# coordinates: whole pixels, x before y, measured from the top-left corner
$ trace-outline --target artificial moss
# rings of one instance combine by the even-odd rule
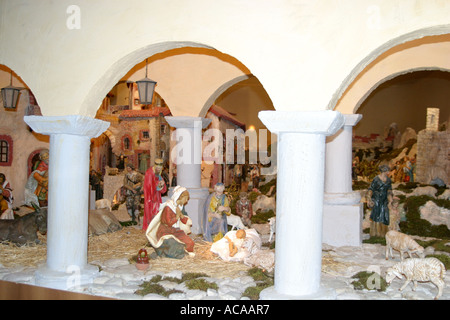
[[[157,283],[163,280],[161,275],[157,275],[148,281],[143,282],[140,286],[142,288],[134,292],[137,294],[143,296],[152,293],[160,295],[166,297],[173,293],[182,293],[182,291],[177,290],[173,289],[169,290],[163,289],[165,288],[161,285]],[[186,286],[190,289],[196,289],[202,287],[206,288],[205,292],[209,286],[210,288],[216,289],[217,285],[213,283],[204,284],[204,279],[196,279],[202,277],[210,277],[206,274],[202,273],[184,273],[181,279],[172,277],[165,277],[164,280],[165,280],[177,283],[181,283],[186,281]]]
[[[362,241],[363,243],[376,244],[386,245],[386,242],[385,237],[379,237],[373,236],[368,239]]]
[[[151,281],[147,281],[143,282],[140,286],[141,288],[134,292],[139,295],[144,296],[151,293],[160,295],[166,297],[174,293],[183,293],[182,291],[173,289],[167,290],[161,285],[157,283],[156,282],[155,277],[150,280]],[[158,282],[161,279],[159,278]]]
[[[267,223],[269,218],[276,216],[273,210],[269,210],[266,212],[260,212],[252,216],[251,221],[252,223],[261,224]]]
[[[119,221],[122,227],[127,227],[137,225],[137,222],[135,221],[130,220],[128,221]]]
[[[373,272],[362,271],[352,276],[352,279],[356,279],[351,283],[355,290],[376,290],[382,292],[386,290],[387,286],[386,280],[377,273]]]
[[[408,182],[406,183],[402,183],[397,186],[396,189],[397,190],[407,193],[411,193],[413,190],[419,186],[419,183],[413,182]]]
[[[182,282],[198,278],[203,277],[208,277],[210,276],[204,273],[197,273],[191,272],[193,273],[184,273],[180,282]]]
[[[187,280],[185,283],[186,287],[191,290],[200,290],[207,291],[207,289],[211,289],[218,290],[218,286],[216,283],[212,282],[210,282],[202,278],[203,279],[195,279]]]
[[[446,244],[450,242],[450,240],[448,239],[435,239],[426,241],[418,239],[417,238],[416,242],[423,247],[426,248],[430,246],[434,248],[437,251],[445,252],[450,253],[450,246],[446,245]]]
[[[412,196],[406,199],[404,206],[406,214],[406,221],[401,221],[399,225],[401,232],[412,235],[416,235],[426,237],[433,237],[442,239],[443,238],[450,239],[450,231],[446,225],[433,225],[428,221],[424,219],[421,219],[420,212],[420,207],[426,204],[427,201],[434,201],[438,206],[450,209],[450,200],[438,199],[424,195],[422,196]]]
[[[368,189],[368,188],[370,185],[370,183],[363,181],[353,181],[352,189],[355,190],[361,190]]]
[[[261,186],[260,185],[259,191],[263,194],[267,194],[272,186],[275,186],[275,189],[273,193],[274,195],[276,191],[276,185],[277,181],[275,178],[267,183]]]
[[[256,286],[246,288],[242,296],[250,298],[252,300],[258,300],[259,298],[260,292],[264,289],[274,285],[273,276],[269,274],[261,269],[255,267],[248,270],[247,273],[250,276],[255,280]]]
[[[270,279],[273,279],[268,273],[259,268],[255,267],[248,270],[247,273],[250,276],[256,281],[265,281],[274,282]]]
[[[250,298],[252,300],[259,300],[259,296],[261,291],[264,289],[269,287],[273,285],[274,284],[264,283],[259,283],[255,286],[246,288],[246,289],[242,295],[242,296]]]

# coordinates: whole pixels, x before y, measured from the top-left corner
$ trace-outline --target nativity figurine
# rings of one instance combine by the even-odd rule
[[[140,202],[142,194],[143,184],[143,175],[136,171],[133,165],[127,163],[126,169],[126,173],[124,179],[123,186],[125,190],[126,204],[127,211],[131,218],[133,222],[139,223],[140,207]]]
[[[156,215],[162,202],[162,196],[167,190],[167,186],[163,177],[162,178],[163,164],[163,159],[155,159],[155,164],[153,168],[152,167],[148,168],[145,174],[144,181],[144,205],[143,230],[146,230],[149,224]]]
[[[236,203],[236,213],[241,219],[244,225],[248,227],[251,227],[251,219],[253,215],[252,203],[251,202],[248,198],[248,196],[246,192],[241,192],[239,195],[239,199]]]
[[[192,225],[192,221],[188,216],[183,213],[185,205],[189,202],[189,193],[187,189],[180,186],[174,188],[172,197],[161,205],[157,214],[152,220],[147,228],[146,235],[150,243],[155,249],[158,256],[163,256],[180,259],[184,257],[186,253],[192,256],[194,255],[194,241],[189,237],[190,229]]]
[[[223,183],[217,183],[214,188],[214,192],[210,194],[205,203],[204,213],[203,218],[203,235],[205,241],[213,242],[213,236],[216,241],[220,239],[228,230],[227,223],[227,216],[231,214],[231,210],[228,199],[224,192],[225,187]]]
[[[387,231],[390,223],[389,210],[393,197],[391,180],[388,175],[390,170],[389,166],[385,165],[381,165],[379,168],[380,172],[373,180],[368,190],[367,197],[368,205],[372,210],[370,217],[371,221],[370,236],[384,237]]]

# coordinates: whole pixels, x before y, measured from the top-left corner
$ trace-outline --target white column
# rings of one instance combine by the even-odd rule
[[[324,187],[325,136],[333,134],[342,126],[344,121],[343,117],[339,112],[331,111],[303,112],[261,111],[258,116],[271,132],[278,134],[277,210],[276,231],[276,247],[274,287],[263,290],[259,296],[263,299],[289,299],[318,297],[330,292],[320,287],[322,252],[322,218]]]
[[[178,116],[168,116],[164,117],[171,127],[176,128],[175,133],[176,146],[171,152],[171,161],[175,160],[177,167],[177,184],[187,188],[190,194],[190,199],[185,208],[193,223],[192,228],[192,233],[197,234],[202,234],[202,216],[204,203],[209,194],[208,188],[201,188],[201,172],[202,150],[202,129],[206,128],[210,123],[212,119],[207,119],[200,117]]]
[[[352,191],[352,134],[353,128],[363,116],[359,114],[348,114],[344,115],[345,121],[344,126],[334,135],[327,138],[326,149],[325,185],[324,206],[323,242],[335,246],[360,246],[362,242],[362,221],[363,209],[360,203],[361,197],[359,191]]]
[[[49,164],[48,217],[47,240],[47,264],[36,271],[36,284],[61,289],[67,289],[73,286],[91,282],[98,272],[98,268],[91,266],[87,264],[89,185],[89,151],[91,138],[97,137],[109,127],[109,123],[83,116],[76,115],[47,117],[35,116],[25,116],[24,121],[36,132],[43,134],[50,135]]]
[[[352,187],[352,135],[353,127],[359,122],[362,117],[360,114],[348,114],[343,115],[345,120],[344,126],[334,135],[327,138],[326,143],[326,162],[325,185],[325,201],[332,203],[358,203],[360,200],[359,192],[353,192]]]

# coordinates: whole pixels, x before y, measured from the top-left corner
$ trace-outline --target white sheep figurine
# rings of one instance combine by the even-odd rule
[[[231,230],[240,229],[248,229],[243,223],[240,217],[236,215],[232,214],[231,213],[228,217],[227,215],[227,224],[231,226],[232,227]]]
[[[108,199],[100,199],[95,201],[95,208],[96,210],[101,209],[108,209],[110,211],[112,210],[111,201]]]
[[[388,269],[386,273],[386,282],[389,284],[397,277],[401,279],[403,274],[406,278],[406,281],[399,290],[401,291],[413,280],[413,291],[416,291],[418,281],[423,282],[432,282],[438,289],[438,293],[434,299],[437,300],[442,294],[445,284],[444,279],[446,271],[444,264],[436,258],[415,258],[407,259],[394,265],[394,266]]]
[[[411,259],[414,252],[421,258],[424,258],[424,248],[421,246],[414,240],[409,236],[400,232],[393,230],[387,232],[385,236],[386,242],[386,260],[390,259],[389,258],[389,252],[392,258],[394,258],[392,249],[400,252],[400,257],[403,262],[403,255],[406,251]]]

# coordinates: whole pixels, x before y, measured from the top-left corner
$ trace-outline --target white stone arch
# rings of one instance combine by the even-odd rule
[[[415,72],[426,71],[435,71],[450,72],[450,69],[439,67],[429,67],[425,66],[423,67],[413,68],[404,70],[390,74],[385,77],[380,79],[375,83],[373,85],[365,94],[361,96],[356,104],[353,109],[353,111],[355,114],[364,102],[372,93],[374,91],[381,85],[386,82],[402,75]]]
[[[172,115],[182,115],[197,116],[203,111],[202,107],[208,104],[209,98],[216,95],[213,92],[224,83],[230,82],[228,87],[235,83],[246,79],[249,72],[244,65],[236,59],[225,54],[207,45],[187,41],[183,42],[168,42],[152,44],[131,52],[117,61],[99,78],[86,96],[83,103],[83,108],[88,108],[85,113],[92,113],[94,108],[99,105],[106,94],[120,79],[126,75],[132,81],[138,80],[144,76],[145,72],[145,61],[148,57],[148,77],[158,82],[158,84],[155,90],[162,96],[171,110]],[[169,86],[167,79],[159,82],[158,78],[153,78],[154,75],[163,75],[168,73],[167,66],[174,61],[169,59],[170,58],[183,55],[176,52],[170,57],[164,55],[164,53],[177,49],[189,48],[192,52],[192,56],[197,55],[197,50],[205,50],[199,53],[200,59],[215,59],[214,69],[204,71],[210,74],[218,74],[212,84],[208,81],[200,82],[200,81],[188,83],[187,86],[205,91],[204,95],[204,100],[200,101],[194,106],[189,106],[188,114],[180,108],[179,101],[175,102],[171,102],[176,95],[181,94],[171,87],[175,85],[172,81]],[[189,80],[181,69],[179,77],[177,77],[177,71],[172,71],[172,78],[182,78]],[[188,62],[183,66],[193,69],[202,67]],[[130,71],[138,65],[142,66],[141,69],[130,75]],[[208,69],[208,65],[205,66],[203,70]],[[221,69],[226,70],[221,73]],[[184,96],[189,98],[189,94]],[[163,61],[167,61],[165,65]],[[175,63],[180,63],[179,60]]]
[[[439,70],[446,71],[450,70],[450,59],[447,58],[450,53],[450,25],[432,27],[415,31],[390,40],[379,47],[363,59],[344,80],[329,103],[328,108],[347,114],[355,113],[365,98],[382,83],[403,74],[411,72],[427,70]],[[423,54],[428,51],[434,54]],[[412,56],[414,59],[407,59]]]
[[[205,103],[199,115],[199,116],[204,117],[216,99],[223,93],[228,89],[234,85],[249,78],[249,75],[243,75],[238,77],[237,77],[229,81],[228,81],[216,89]]]

